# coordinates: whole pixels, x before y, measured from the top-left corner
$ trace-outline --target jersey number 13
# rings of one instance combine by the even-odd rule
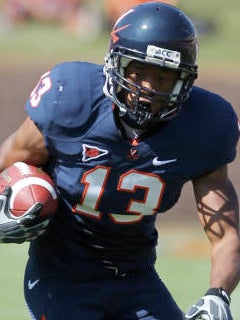
[[[144,195],[142,200],[129,199],[127,207],[124,214],[117,214],[113,213],[109,214],[110,217],[115,223],[120,224],[136,223],[142,220],[144,216],[156,214],[159,208],[161,201],[165,185],[164,181],[162,181],[158,175],[134,170],[130,170],[120,176],[118,185],[117,186],[117,191],[132,193],[135,193],[138,188],[144,191]],[[100,220],[102,216],[102,212],[98,210],[99,204],[104,192],[104,189],[111,169],[108,167],[98,166],[84,173],[81,181],[85,186],[80,202],[74,207],[74,213],[85,215]]]

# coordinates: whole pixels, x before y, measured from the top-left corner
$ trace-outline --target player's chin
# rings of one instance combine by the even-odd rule
[[[165,110],[167,105],[167,99],[158,99],[158,100],[153,102],[151,106],[151,110],[154,115],[159,113],[161,110]]]

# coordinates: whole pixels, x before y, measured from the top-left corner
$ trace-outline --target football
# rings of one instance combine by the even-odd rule
[[[6,187],[11,187],[12,191],[10,198],[9,205],[10,212],[14,218],[19,218],[24,215],[29,208],[33,205],[39,202],[42,203],[43,207],[38,217],[39,218],[44,220],[45,217],[50,218],[56,211],[58,202],[56,189],[53,181],[49,175],[45,172],[39,168],[22,162],[17,162],[12,165],[1,172],[0,177],[0,194],[4,191]]]

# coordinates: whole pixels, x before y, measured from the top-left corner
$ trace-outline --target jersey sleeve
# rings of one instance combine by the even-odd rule
[[[200,160],[203,171],[203,174],[209,172],[213,171],[223,165],[231,162],[236,158],[237,146],[239,139],[239,124],[237,115],[234,109],[230,103],[219,95],[201,90],[198,93],[199,108],[198,106],[194,118],[198,120],[193,124],[192,131],[197,130],[197,139],[196,152]]]
[[[49,136],[61,139],[65,139],[68,136],[74,136],[74,132],[78,128],[86,123],[90,115],[92,102],[91,88],[90,84],[91,82],[90,73],[86,64],[79,62],[69,62],[57,65],[50,71],[44,74],[40,79],[37,85],[32,92],[26,103],[26,110],[30,118],[33,120],[45,137]]]
[[[219,165],[223,165],[231,162],[235,159],[237,151],[237,146],[239,139],[239,123],[237,115],[234,110],[230,103],[223,99],[219,99],[216,108],[215,117],[215,121],[212,122],[212,127],[211,129],[213,133],[212,136],[213,138],[211,147],[213,151],[212,154],[210,151],[210,156],[214,157],[219,160]]]

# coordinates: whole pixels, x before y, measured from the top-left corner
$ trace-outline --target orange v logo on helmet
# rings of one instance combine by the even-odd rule
[[[126,24],[128,25],[125,25],[117,29],[113,30],[112,29],[111,35],[113,43],[116,43],[119,39],[119,35],[118,37],[117,33],[125,29],[130,26],[130,24]]]

